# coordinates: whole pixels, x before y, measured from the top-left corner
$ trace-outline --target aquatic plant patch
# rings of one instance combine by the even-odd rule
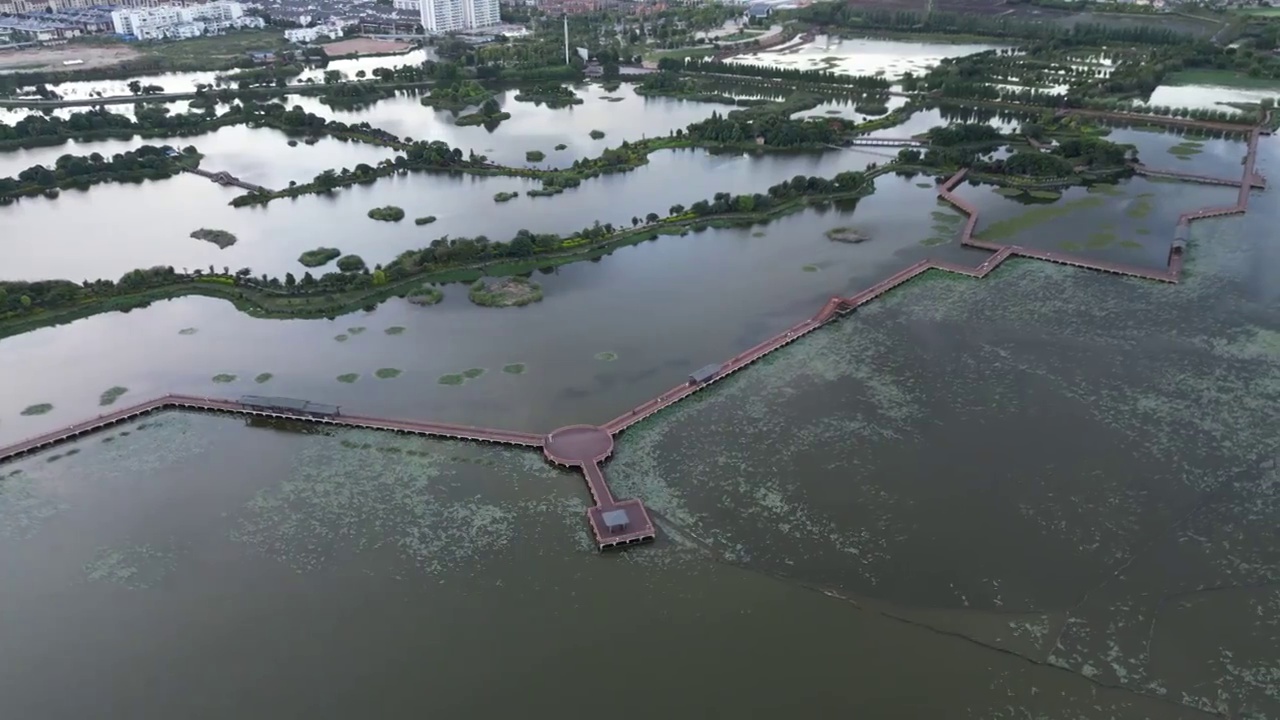
[[[119,397],[128,392],[128,388],[120,386],[114,386],[101,393],[99,401],[100,406],[108,406],[114,404]]]

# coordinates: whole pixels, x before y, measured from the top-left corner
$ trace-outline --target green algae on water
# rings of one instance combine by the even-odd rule
[[[391,379],[399,376],[403,372],[399,369],[395,368],[381,368],[375,371],[375,376],[380,379]]]
[[[816,272],[820,269],[818,266],[810,264],[802,266],[802,271],[807,272]]]
[[[258,384],[263,384],[271,380],[274,376],[273,374],[268,372],[258,374],[254,379],[254,382]]]
[[[114,404],[119,397],[128,392],[128,388],[120,386],[114,386],[101,393],[99,401],[100,406],[108,406]]]
[[[154,586],[176,567],[175,552],[171,549],[160,549],[147,545],[134,545],[118,548],[98,548],[93,557],[83,568],[89,582],[107,582],[132,590],[146,589]]]
[[[593,357],[598,360],[607,362],[611,362],[618,359],[618,355],[613,352],[606,351],[598,353]]]
[[[525,373],[526,365],[522,363],[513,363],[505,365],[502,369],[504,373],[516,375]]]
[[[194,327],[187,327],[189,328],[184,328],[178,331],[178,334],[186,336],[189,335],[193,335],[197,333],[198,329]]]
[[[353,336],[362,333],[367,329],[363,326],[354,327],[348,328],[348,333]]]
[[[462,374],[446,374],[438,378],[438,384],[447,385],[462,385],[466,379]]]
[[[339,334],[334,337],[334,340],[338,342],[346,342],[350,337],[346,334]]]
[[[471,368],[466,370],[461,374],[467,379],[474,379],[479,377],[486,372],[484,368],[480,368]]]
[[[1131,218],[1140,219],[1147,217],[1152,212],[1154,205],[1151,199],[1152,194],[1147,193],[1138,197],[1134,201],[1125,211],[1126,215]]]
[[[346,374],[338,375],[336,379],[340,382],[348,384],[354,383],[359,377],[359,373],[344,373]]]
[[[390,335],[398,335],[403,334],[406,330],[406,328],[402,326],[393,326],[385,329],[385,334]]]
[[[994,241],[1007,239],[1041,224],[1059,219],[1076,211],[1100,206],[1107,202],[1105,198],[1094,195],[1056,204],[1033,207],[1012,218],[995,222],[977,234],[983,240]]]
[[[21,416],[34,416],[43,415],[51,411],[54,406],[48,403],[42,403],[29,406],[20,412]]]
[[[237,378],[237,374],[221,373],[212,377],[212,382],[221,384],[234,382]]]

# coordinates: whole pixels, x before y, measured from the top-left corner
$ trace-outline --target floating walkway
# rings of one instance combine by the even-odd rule
[[[1154,169],[1140,163],[1136,163],[1131,166],[1137,175],[1158,178],[1170,179],[1205,184],[1237,187],[1242,184],[1242,179],[1226,178],[1200,175],[1169,170]],[[1260,175],[1255,174],[1247,180],[1252,188],[1265,189],[1267,180]]]
[[[224,171],[218,171],[214,172],[197,168],[183,168],[188,172],[204,177],[220,185],[237,187],[252,192],[271,194],[271,190],[263,186],[253,184],[242,180],[228,172]]]
[[[849,297],[831,297],[817,313],[721,363],[709,365],[690,375],[687,381],[599,426],[571,425],[544,435],[453,424],[341,414],[337,407],[287,399],[246,396],[239,401],[173,394],[140,403],[0,449],[1,464],[150,413],[168,410],[205,411],[509,445],[541,449],[549,462],[582,471],[594,504],[585,512],[598,547],[602,550],[651,541],[656,537],[655,526],[640,499],[616,499],[606,481],[603,464],[613,453],[615,436],[643,420],[687,398],[923,274],[933,270],[958,274],[977,279],[984,278],[1009,258],[1017,256],[1130,277],[1169,283],[1178,282],[1191,221],[1246,212],[1251,189],[1266,186],[1255,170],[1258,140],[1266,131],[1261,127],[1251,130],[1241,180],[1215,183],[1240,186],[1236,205],[1191,210],[1179,216],[1166,269],[1158,270],[1097,260],[1078,255],[989,242],[974,237],[979,210],[952,192],[968,173],[963,168],[939,186],[938,196],[968,216],[961,233],[961,245],[993,253],[975,267],[926,258]],[[1203,182],[1204,177],[1147,169],[1147,174]],[[192,171],[219,181],[206,171]]]
[[[927,142],[913,138],[885,138],[855,137],[844,141],[844,147],[855,146],[877,146],[894,147],[898,146],[913,147],[923,147],[927,146]]]
[[[451,424],[336,414],[319,414],[301,409],[278,407],[268,408],[256,403],[183,395],[166,395],[23,441],[0,449],[0,463],[16,459],[105,428],[155,412],[174,409],[223,413],[286,420],[294,420],[343,427],[393,431],[399,433],[531,447],[542,447],[543,437],[535,434]]]

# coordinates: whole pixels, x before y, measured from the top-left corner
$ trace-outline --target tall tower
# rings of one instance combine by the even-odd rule
[[[567,13],[563,15],[564,52],[566,65],[570,65],[569,48],[569,38],[567,20]]]

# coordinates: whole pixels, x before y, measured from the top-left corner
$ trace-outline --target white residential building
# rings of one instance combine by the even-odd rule
[[[422,4],[421,0],[393,0],[392,4],[394,9],[420,13]]]
[[[180,39],[190,38],[208,34],[220,34],[232,29],[261,28],[265,24],[262,18],[246,15],[240,2],[224,1],[183,7],[170,5],[146,8],[123,9],[112,12],[113,29],[118,34],[131,36],[141,40]]]
[[[288,41],[301,44],[314,42],[320,38],[335,39],[343,37],[344,29],[338,26],[325,24],[301,28],[293,28],[284,30],[284,36]]]
[[[499,0],[420,0],[421,23],[427,33],[443,33],[467,30],[500,24]]]
[[[481,28],[501,24],[499,0],[466,0],[464,12],[468,23],[468,28]]]

